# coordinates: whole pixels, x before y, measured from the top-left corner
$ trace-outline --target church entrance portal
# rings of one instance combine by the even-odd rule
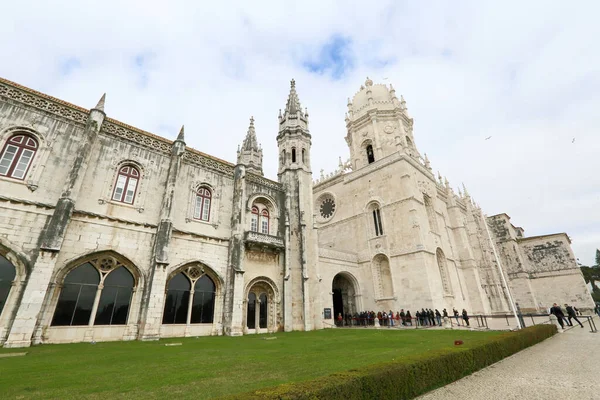
[[[356,301],[356,290],[351,278],[342,273],[335,275],[332,283],[333,301],[333,315],[335,323],[339,325],[338,317],[341,313],[343,321],[343,325],[351,325],[352,321],[352,316],[357,312]]]

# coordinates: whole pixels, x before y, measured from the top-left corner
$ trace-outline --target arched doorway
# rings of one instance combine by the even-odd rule
[[[350,325],[352,322],[352,316],[358,311],[356,301],[357,295],[357,291],[352,277],[345,273],[338,273],[334,278],[332,283],[333,313],[334,321],[338,324],[338,317],[341,313],[344,325]]]
[[[251,282],[248,286],[246,298],[246,307],[245,332],[249,334],[273,332],[276,331],[277,319],[277,299],[275,285],[267,278],[257,278]]]

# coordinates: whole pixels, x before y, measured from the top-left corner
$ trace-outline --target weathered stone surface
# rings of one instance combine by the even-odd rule
[[[418,151],[405,100],[396,98],[395,90],[368,80],[348,105],[347,136],[351,157],[336,172],[313,182],[308,111],[302,109],[294,81],[275,136],[279,147],[278,182],[262,177],[262,154],[252,122],[235,165],[186,147],[183,127],[174,143],[107,117],[110,101],[89,111],[0,78],[0,147],[17,132],[35,138],[39,146],[23,180],[0,175],[0,254],[15,266],[16,278],[0,313],[0,342],[11,348],[30,344],[142,339],[151,340],[166,337],[274,332],[280,330],[310,330],[332,325],[333,321],[324,319],[326,308],[334,310],[333,293],[341,293],[344,314],[365,310],[439,308],[465,308],[472,313],[508,312],[509,304],[498,266],[504,268],[514,297],[523,310],[544,310],[551,302],[570,303],[584,310],[592,305],[565,234],[528,238],[502,214],[486,219],[466,191],[456,195],[447,182],[433,175],[428,158]],[[85,326],[50,326],[68,271],[96,257],[115,259],[130,271],[135,280],[126,325],[95,326],[93,319]],[[216,288],[213,323],[162,324],[168,284],[176,274],[193,267],[210,277]],[[131,204],[112,200],[121,167],[132,166],[140,172]],[[267,315],[252,329],[248,318],[249,300],[255,295],[258,320],[261,308]],[[210,191],[210,205],[205,216],[195,203],[200,189]],[[252,214],[253,205],[261,209],[260,215]]]

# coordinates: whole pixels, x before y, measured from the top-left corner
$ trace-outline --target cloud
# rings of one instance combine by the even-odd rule
[[[600,26],[596,22],[600,5],[592,1],[577,2],[577,8],[563,2],[531,1],[432,3],[383,1],[369,4],[357,1],[221,2],[96,1],[78,2],[59,0],[30,7],[26,2],[10,2],[2,7],[6,17],[0,25],[1,76],[84,107],[93,107],[102,93],[107,92],[106,111],[110,117],[173,139],[184,123],[189,146],[234,162],[237,146],[245,136],[249,115],[255,115],[258,140],[263,144],[266,176],[276,179],[277,157],[276,139],[278,109],[285,107],[290,78],[295,78],[302,106],[309,107],[314,175],[335,170],[339,156],[348,157],[344,119],[347,98],[353,96],[368,75],[377,83],[393,83],[398,95],[403,94],[415,123],[416,145],[456,188],[462,181],[488,214],[506,212],[531,235],[565,231],[571,236],[576,254],[583,263],[592,263],[596,247],[600,247],[600,156],[600,112],[600,53],[595,38],[600,36]]]

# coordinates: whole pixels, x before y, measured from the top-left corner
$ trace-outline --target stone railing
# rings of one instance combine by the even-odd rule
[[[265,246],[269,247],[280,248],[284,248],[284,243],[283,238],[271,235],[261,233],[252,231],[247,231],[245,234],[245,241],[252,244],[256,244]]]

